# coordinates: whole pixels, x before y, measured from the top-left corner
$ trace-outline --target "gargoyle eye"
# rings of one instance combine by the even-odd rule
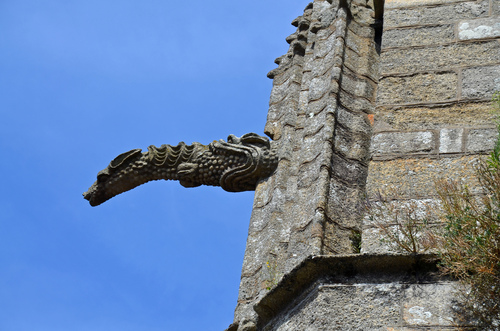
[[[270,144],[268,139],[264,137],[258,136],[259,135],[253,133],[249,133],[242,136],[240,140],[243,144],[248,145],[253,145],[266,147],[270,147]]]
[[[100,182],[105,182],[109,179],[110,175],[101,173],[97,175],[97,180]]]
[[[228,136],[227,141],[229,143],[237,144],[239,141],[239,140],[236,136],[231,134],[231,135]]]

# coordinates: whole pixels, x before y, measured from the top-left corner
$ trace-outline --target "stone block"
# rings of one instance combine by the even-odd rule
[[[341,86],[343,90],[347,91],[357,97],[361,97],[370,100],[374,100],[375,96],[376,86],[371,80],[364,78],[358,77],[353,73],[348,70],[345,70],[342,76],[342,81]]]
[[[327,209],[326,211],[328,219],[335,223],[344,229],[361,229],[361,221],[360,217],[361,209],[360,203],[363,198],[364,192],[361,187],[350,187],[335,179],[330,180]]]
[[[484,0],[482,1],[471,1],[428,7],[420,6],[412,8],[402,8],[387,10],[384,14],[384,27],[386,28],[423,25],[453,23],[461,20],[474,18],[485,17],[489,15],[489,0]]]
[[[500,64],[495,66],[486,66],[464,69],[462,73],[462,97],[465,99],[486,99],[491,100],[493,93],[500,90]]]
[[[297,65],[293,66],[290,66],[284,70],[278,69],[274,69],[280,71],[280,73],[274,76],[273,81],[273,85],[280,85],[288,81],[298,83],[301,81],[302,73],[302,67]]]
[[[349,22],[348,29],[349,30],[358,36],[361,37],[373,40],[374,38],[375,33],[374,29],[370,26],[360,24],[354,20],[350,20]]]
[[[371,148],[371,152],[373,156],[383,156],[389,154],[400,154],[423,153],[430,153],[434,151],[435,147],[435,139],[432,132],[426,131],[422,131],[420,132],[390,132],[375,134],[372,139]]]
[[[331,106],[329,106],[318,114],[309,113],[304,116],[303,125],[302,137],[305,139],[315,139],[317,144],[329,140],[333,137],[334,126],[335,120],[334,115],[329,111]]]
[[[309,96],[310,100],[317,100],[321,98],[323,96],[329,91],[331,84],[331,80],[329,75],[325,74],[325,75],[318,77],[313,78],[309,83]]]
[[[469,185],[474,193],[478,192],[477,188],[478,184],[475,175],[474,165],[480,156],[469,156],[451,157],[436,159],[423,158],[415,159],[399,159],[384,161],[371,161],[369,165],[367,184],[367,193],[369,197],[377,197],[379,190],[398,190],[404,195],[415,198],[430,197],[435,196],[436,192],[434,184],[435,180],[442,179],[459,180]]]
[[[305,298],[296,309],[291,311],[274,323],[273,327],[269,326],[263,329],[280,331],[291,330],[305,330],[309,331],[318,330],[387,330],[387,326],[398,325],[400,314],[400,303],[403,291],[401,284],[394,283],[386,284],[360,284],[348,285],[344,284],[319,286],[314,292]]]
[[[440,102],[456,100],[457,96],[457,92],[458,78],[456,72],[442,72],[438,73],[418,74],[413,76],[393,77],[385,77],[380,80],[378,91],[378,98],[377,100],[379,104],[401,104],[424,103]]]
[[[410,326],[452,326],[457,325],[459,321],[456,320],[456,314],[453,309],[452,305],[455,300],[457,289],[453,283],[438,283],[436,284],[412,284],[406,289],[403,301],[403,319],[405,323]]]
[[[323,58],[316,59],[312,62],[312,67],[311,71],[305,72],[302,81],[305,86],[307,86],[309,81],[314,77],[319,77],[326,74],[330,70],[331,70],[335,63],[336,59],[333,54],[329,54]]]
[[[375,117],[375,126],[381,123],[389,129],[403,131],[440,129],[443,127],[456,127],[463,126],[465,122],[469,127],[491,125],[495,121],[495,116],[491,111],[491,102],[475,102],[455,103],[448,105],[442,105],[431,107],[424,106],[416,107],[378,107]]]
[[[378,254],[395,253],[394,247],[387,241],[383,239],[382,229],[377,228],[373,227],[371,228],[364,228],[362,232],[362,236],[361,251],[362,254]]]
[[[458,36],[460,40],[482,39],[489,38],[496,38],[500,37],[500,22],[498,17],[491,18],[484,18],[473,20],[459,22],[461,23],[458,26]]]
[[[305,113],[306,117],[309,116],[315,116],[320,113],[324,111],[328,106],[330,100],[332,103],[332,105],[336,105],[332,102],[335,101],[328,98],[320,98],[322,99],[312,101],[308,101],[307,105],[306,106]]]
[[[296,111],[298,107],[298,100],[290,97],[277,104],[270,105],[268,113],[267,120],[265,128],[265,133],[270,136],[274,140],[280,140],[282,136],[286,136],[288,135],[286,127],[287,124],[293,126],[295,125],[296,119]],[[298,90],[296,95],[298,96]]]
[[[368,158],[369,154],[370,140],[368,133],[365,134],[361,133],[354,133],[340,126],[335,129],[335,137],[334,146],[335,150],[339,152],[347,158],[357,160],[361,162],[366,162]]]
[[[343,158],[338,155],[334,154],[332,157],[331,168],[332,176],[340,179],[353,185],[364,186],[364,182],[367,174],[367,170],[366,166],[362,164],[358,161],[348,160]]]
[[[347,46],[358,54],[366,54],[370,52],[370,48],[374,48],[373,41],[373,37],[371,38],[360,36],[355,33],[352,28],[353,28],[352,23],[349,27],[345,41]]]
[[[255,278],[242,276],[240,283],[240,289],[238,297],[238,302],[242,302],[250,300],[254,298],[256,294],[253,290],[253,289],[258,288],[257,282]]]
[[[275,176],[271,176],[266,179],[260,181],[256,188],[254,197],[253,206],[253,211],[261,208],[269,203],[273,197],[273,192],[276,186],[275,180]],[[281,170],[276,170],[279,171]]]
[[[438,71],[463,67],[494,65],[500,63],[500,44],[496,41],[484,41],[473,43],[460,43],[422,48],[400,49],[394,49],[383,51],[381,58],[380,71],[383,75],[396,74],[404,74],[427,71]]]
[[[412,199],[407,198],[409,192],[401,192],[397,190],[391,191],[387,191],[381,190],[379,196],[373,197],[369,202],[364,209],[363,227],[366,228],[383,226],[388,225],[395,225],[402,220],[411,218],[420,223],[425,221],[429,224],[440,224],[439,213],[441,206],[440,201],[436,198]]]
[[[379,56],[376,51],[374,47],[373,48],[369,48],[368,53],[359,54],[349,48],[346,48],[345,53],[345,61],[344,65],[352,71],[360,75],[368,77],[374,81],[378,81],[379,65]]]
[[[328,255],[347,254],[352,254],[358,252],[359,248],[355,246],[352,239],[354,233],[352,229],[345,228],[338,224],[329,220],[325,224],[323,237],[322,244],[322,254]]]
[[[445,129],[440,130],[439,145],[439,153],[458,153],[462,151],[462,145],[463,135],[464,129],[460,128],[450,129],[445,128]]]
[[[382,39],[382,48],[399,47],[421,46],[425,45],[440,44],[448,43],[454,41],[455,36],[453,24],[447,24],[449,25],[429,26],[416,28],[392,29],[384,31]]]
[[[369,114],[374,112],[375,108],[374,104],[368,100],[364,98],[358,98],[347,92],[342,89],[339,94],[340,105],[345,108],[353,112],[363,112]]]
[[[483,129],[474,129],[469,131],[467,136],[466,149],[467,152],[474,152],[478,153],[483,152],[490,152],[493,148],[497,139],[498,135],[497,129],[493,128],[485,128]]]
[[[337,41],[337,37],[336,34],[331,34],[327,39],[323,40],[319,43],[316,44],[314,50],[314,58],[322,58],[324,57],[334,49],[334,45],[335,45]]]
[[[280,102],[286,98],[290,92],[290,86],[294,83],[289,80],[288,80],[282,84],[278,85],[274,85],[271,92],[270,102],[270,105],[275,104]]]
[[[342,126],[347,129],[351,132],[370,134],[371,132],[371,127],[366,113],[358,113],[352,112],[343,107],[339,107],[337,110],[337,122]]]
[[[316,160],[312,160],[305,163],[300,166],[298,176],[298,188],[302,188],[309,187],[317,182],[320,173],[321,163]]]
[[[426,6],[435,5],[440,5],[457,2],[457,0],[386,0],[385,3],[384,8],[389,9],[399,8],[410,7]]]
[[[311,19],[320,21],[324,26],[329,26],[335,18],[335,10],[333,10],[332,6],[329,1],[324,1],[322,2],[315,2]]]

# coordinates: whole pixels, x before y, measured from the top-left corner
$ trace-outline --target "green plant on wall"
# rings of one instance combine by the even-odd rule
[[[431,201],[406,199],[402,199],[401,194],[397,193],[398,189],[393,191],[379,193],[375,201],[368,200],[365,204],[365,219],[378,228],[381,234],[380,241],[392,251],[408,253],[412,254],[423,253],[435,248],[437,244],[435,232],[435,227],[431,226],[436,222],[436,207]]]
[[[473,194],[468,186],[461,183],[442,180],[436,183],[438,193],[441,199],[442,205],[446,219],[446,225],[442,236],[440,254],[442,271],[459,279],[469,290],[465,301],[467,310],[473,318],[481,322],[484,328],[498,330],[500,319],[500,139],[497,138],[494,148],[487,159],[478,162],[476,169],[476,176],[478,180],[481,194]],[[500,93],[496,92],[493,98],[494,107],[496,112],[500,112]],[[496,126],[500,134],[500,121]]]
[[[465,184],[457,181],[441,180],[436,181],[436,188],[439,198],[439,204],[430,204],[404,199],[399,195],[380,195],[375,202],[368,202],[365,209],[368,219],[380,229],[383,242],[388,244],[394,250],[415,254],[434,249],[440,258],[440,269],[442,273],[457,278],[468,291],[462,291],[465,317],[472,318],[481,323],[481,330],[500,330],[500,91],[493,95],[493,110],[497,116],[497,129],[499,136],[496,141],[493,150],[487,158],[479,160],[476,166],[476,177],[479,183],[478,189],[480,193],[474,192]],[[442,227],[429,227],[430,221],[439,214],[443,217]]]

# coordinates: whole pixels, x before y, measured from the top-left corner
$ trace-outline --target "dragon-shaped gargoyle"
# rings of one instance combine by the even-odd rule
[[[183,141],[176,146],[166,145],[159,147],[149,146],[147,152],[142,153],[140,148],[119,155],[103,170],[98,173],[96,182],[83,195],[93,207],[99,205],[113,197],[152,180],[177,180],[185,187],[194,187],[202,185],[220,186],[226,191],[235,192],[255,190],[258,181],[272,174],[278,163],[276,152],[271,148],[269,140],[254,133],[248,133],[239,138],[231,134],[226,142],[222,140],[214,141],[207,145],[196,143],[187,146]]]

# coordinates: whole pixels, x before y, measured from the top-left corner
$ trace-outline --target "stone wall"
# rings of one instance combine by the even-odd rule
[[[491,99],[493,92],[500,89],[500,24],[498,0],[463,1],[441,0],[386,0],[385,4],[378,91],[371,148],[371,159],[367,184],[367,194],[375,199],[380,192],[402,200],[415,200],[423,206],[428,205],[435,197],[434,180],[441,178],[459,179],[474,184],[473,165],[478,156],[491,150],[497,135],[491,110]],[[365,221],[363,232],[363,253],[386,252],[389,248],[381,244],[379,230],[370,223]]]
[[[293,21],[298,31],[287,38],[290,45],[289,52],[275,61],[279,67],[269,73],[273,81],[268,119],[265,128],[279,154],[280,162],[274,175],[258,185],[255,196],[253,213],[251,218],[235,320],[242,325],[255,324],[257,318],[253,307],[282,277],[290,272],[306,259],[317,255],[354,253],[358,248],[361,229],[356,203],[363,194],[367,174],[371,125],[368,114],[373,113],[377,80],[377,67],[378,55],[376,51],[373,5],[369,5],[363,0],[345,2],[317,0],[306,7],[304,14]]]
[[[456,313],[460,306],[452,299],[456,289],[456,283],[447,279],[436,276],[436,266],[430,256],[389,255],[367,255],[360,254],[347,256],[329,256],[315,257],[307,260],[284,279],[282,285],[272,291],[258,303],[255,309],[259,312],[260,320],[259,330],[364,330],[376,331],[444,330],[452,329],[457,323]]]
[[[259,184],[256,191],[242,273],[239,298],[231,331],[280,330],[441,330],[456,329],[459,322],[454,315],[456,282],[435,276],[435,262],[422,262],[422,257],[398,255],[380,241],[380,234],[374,224],[362,219],[360,203],[367,196],[376,200],[380,190],[396,190],[396,203],[435,204],[437,198],[432,181],[441,177],[473,181],[473,162],[489,152],[497,135],[490,112],[492,91],[500,90],[500,17],[499,0],[456,1],[448,0],[388,0],[384,1],[360,0],[316,0],[305,8],[304,14],[293,21],[298,31],[287,38],[289,52],[275,61],[279,66],[268,74],[273,81],[268,120],[265,128],[279,154],[280,162],[274,175]]]

